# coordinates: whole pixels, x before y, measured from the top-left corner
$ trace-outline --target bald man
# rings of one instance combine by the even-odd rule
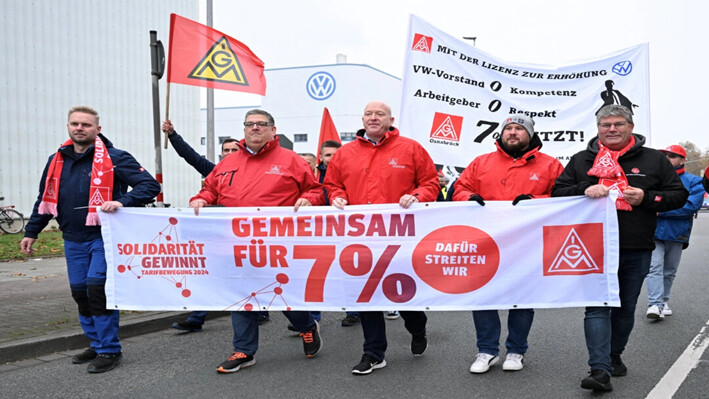
[[[432,202],[436,200],[439,189],[437,172],[433,162],[426,150],[418,142],[399,135],[399,130],[392,126],[394,119],[389,106],[382,102],[374,101],[366,105],[362,119],[364,129],[358,130],[356,140],[342,146],[333,156],[329,164],[324,182],[331,204],[341,210],[347,205],[398,203],[404,209],[416,202]],[[358,375],[366,375],[387,365],[384,356],[387,346],[384,315],[380,310],[376,312],[360,312],[360,318],[364,336],[363,355],[360,363],[353,367],[352,373]],[[411,351],[416,356],[422,355],[427,348],[426,327],[427,316],[421,311],[402,311],[401,315],[405,321],[405,328],[412,334]]]

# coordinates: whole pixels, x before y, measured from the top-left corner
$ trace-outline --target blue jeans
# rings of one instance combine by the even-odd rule
[[[652,253],[651,264],[646,280],[648,295],[648,306],[656,305],[662,308],[664,303],[669,300],[671,289],[680,261],[682,253],[683,243],[670,241],[659,240],[655,240],[656,248]]]
[[[367,312],[359,312],[360,319],[364,337],[363,352],[375,358],[380,361],[384,359],[385,352],[387,348],[386,327],[383,311],[369,311]],[[414,336],[425,336],[427,317],[423,311],[401,311],[400,314],[403,319],[406,330]]]
[[[472,311],[477,337],[477,345],[480,352],[497,356],[499,352],[499,340],[501,332],[501,324],[498,312],[497,310],[486,310],[482,311]],[[505,345],[507,349],[507,353],[513,353],[524,355],[528,348],[527,338],[533,321],[534,313],[534,309],[510,309],[508,316],[508,335]]]
[[[624,350],[634,325],[635,309],[642,286],[649,269],[652,251],[646,250],[628,250],[620,249],[618,276],[619,284],[620,307],[587,307],[585,313],[584,330],[589,357],[588,364],[592,369],[598,369],[611,373],[610,353],[622,354]]]
[[[118,336],[119,326],[119,310],[106,310],[105,284],[107,267],[102,239],[97,239],[85,242],[64,241],[64,247],[67,266],[68,278],[73,297],[79,308],[79,320],[84,333],[91,341],[90,346],[94,348],[97,353],[117,353],[121,351],[121,344]]]
[[[206,311],[192,311],[187,319],[187,322],[190,323],[198,325],[203,325],[205,321],[207,313],[209,312]]]
[[[234,331],[233,344],[235,352],[241,352],[247,355],[254,355],[258,349],[259,329],[258,321],[259,311],[233,311],[231,315],[232,326]],[[310,331],[315,325],[315,321],[309,311],[283,311],[283,313],[298,331],[303,332]]]

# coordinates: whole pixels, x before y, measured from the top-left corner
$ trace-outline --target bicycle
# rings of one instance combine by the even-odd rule
[[[0,206],[0,230],[6,233],[11,234],[15,234],[20,232],[23,230],[25,222],[24,217],[21,213],[13,209],[15,205],[10,205],[8,206]],[[0,201],[4,201],[5,197],[0,197]]]

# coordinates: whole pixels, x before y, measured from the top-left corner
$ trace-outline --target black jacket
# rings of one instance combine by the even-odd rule
[[[632,211],[618,211],[620,249],[653,250],[657,213],[680,208],[684,205],[689,195],[673,167],[663,154],[656,150],[644,147],[645,137],[634,133],[635,145],[625,154],[619,158],[619,162],[625,173],[630,186],[644,190],[644,197],[640,206],[634,206]],[[598,149],[598,138],[594,137],[589,143],[586,149],[574,155],[556,181],[552,191],[552,197],[583,195],[587,187],[597,184],[600,178],[586,174],[593,165]]]

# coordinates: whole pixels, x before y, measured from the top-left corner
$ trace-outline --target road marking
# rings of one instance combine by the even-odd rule
[[[702,355],[709,345],[709,321],[707,321],[698,334],[692,341],[682,354],[653,389],[646,398],[649,399],[660,399],[671,398],[676,392],[691,370],[697,367]]]

